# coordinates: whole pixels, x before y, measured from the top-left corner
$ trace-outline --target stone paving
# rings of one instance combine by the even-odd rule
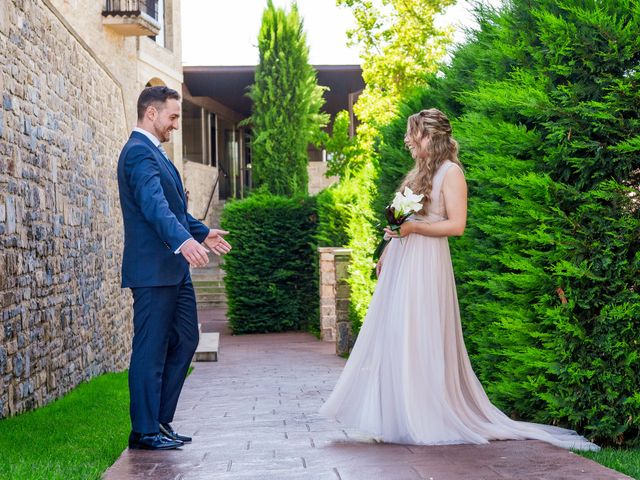
[[[331,390],[345,362],[334,354],[334,345],[321,342],[305,332],[239,336],[222,335],[218,363],[195,363],[195,369],[186,382],[174,424],[177,431],[194,437],[194,442],[178,450],[162,452],[126,451],[104,476],[105,480],[134,480],[141,479],[172,480],[299,480],[353,480],[357,479],[408,480],[568,480],[581,479],[614,480],[631,478],[601,466],[580,456],[538,441],[496,441],[487,445],[411,446],[378,443],[368,436],[321,417],[316,412]],[[205,320],[203,331],[209,330]]]

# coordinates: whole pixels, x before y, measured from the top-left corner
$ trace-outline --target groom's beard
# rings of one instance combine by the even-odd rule
[[[156,121],[153,125],[155,131],[155,135],[161,143],[169,142],[171,138],[171,132],[175,129],[170,125],[168,126],[164,125],[160,122]]]
[[[169,142],[171,139],[171,133],[174,129],[170,128],[166,130],[160,130],[160,134],[159,139],[162,143]]]

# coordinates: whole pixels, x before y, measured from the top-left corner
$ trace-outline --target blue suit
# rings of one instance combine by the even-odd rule
[[[134,334],[129,372],[130,410],[133,431],[141,433],[157,433],[160,423],[172,422],[181,389],[198,342],[198,332],[196,304],[188,263],[181,254],[174,253],[190,237],[202,243],[209,232],[209,228],[188,214],[185,193],[178,171],[146,135],[134,131],[122,150],[118,164],[118,185],[125,232],[122,272],[122,288],[131,288],[134,301]]]

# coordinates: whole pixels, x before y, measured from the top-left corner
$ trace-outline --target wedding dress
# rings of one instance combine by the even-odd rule
[[[472,369],[464,343],[454,278],[447,238],[413,234],[401,239],[394,239],[388,244],[383,267],[365,319],[349,359],[332,393],[320,410],[322,416],[333,418],[387,442],[406,444],[433,444],[486,443],[490,440],[523,439],[537,439],[565,448],[595,450],[600,448],[572,431],[552,426],[514,421],[492,405]],[[448,168],[460,168],[448,160],[436,171],[427,215],[414,215],[409,221],[437,222],[447,219],[441,185]]]

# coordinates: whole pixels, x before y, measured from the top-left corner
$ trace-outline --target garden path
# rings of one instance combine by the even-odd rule
[[[630,478],[573,453],[536,441],[496,441],[487,445],[411,446],[378,443],[368,436],[318,416],[316,412],[335,384],[345,360],[335,355],[333,345],[321,342],[307,333],[292,333],[230,336],[221,320],[222,312],[201,312],[203,331],[221,331],[219,362],[197,363],[186,382],[173,426],[180,432],[194,437],[194,441],[179,450],[160,452],[126,450],[104,476],[105,480],[135,480],[139,479],[170,480],[267,480],[353,480],[357,479],[406,480],[571,480],[575,479],[620,480]]]

